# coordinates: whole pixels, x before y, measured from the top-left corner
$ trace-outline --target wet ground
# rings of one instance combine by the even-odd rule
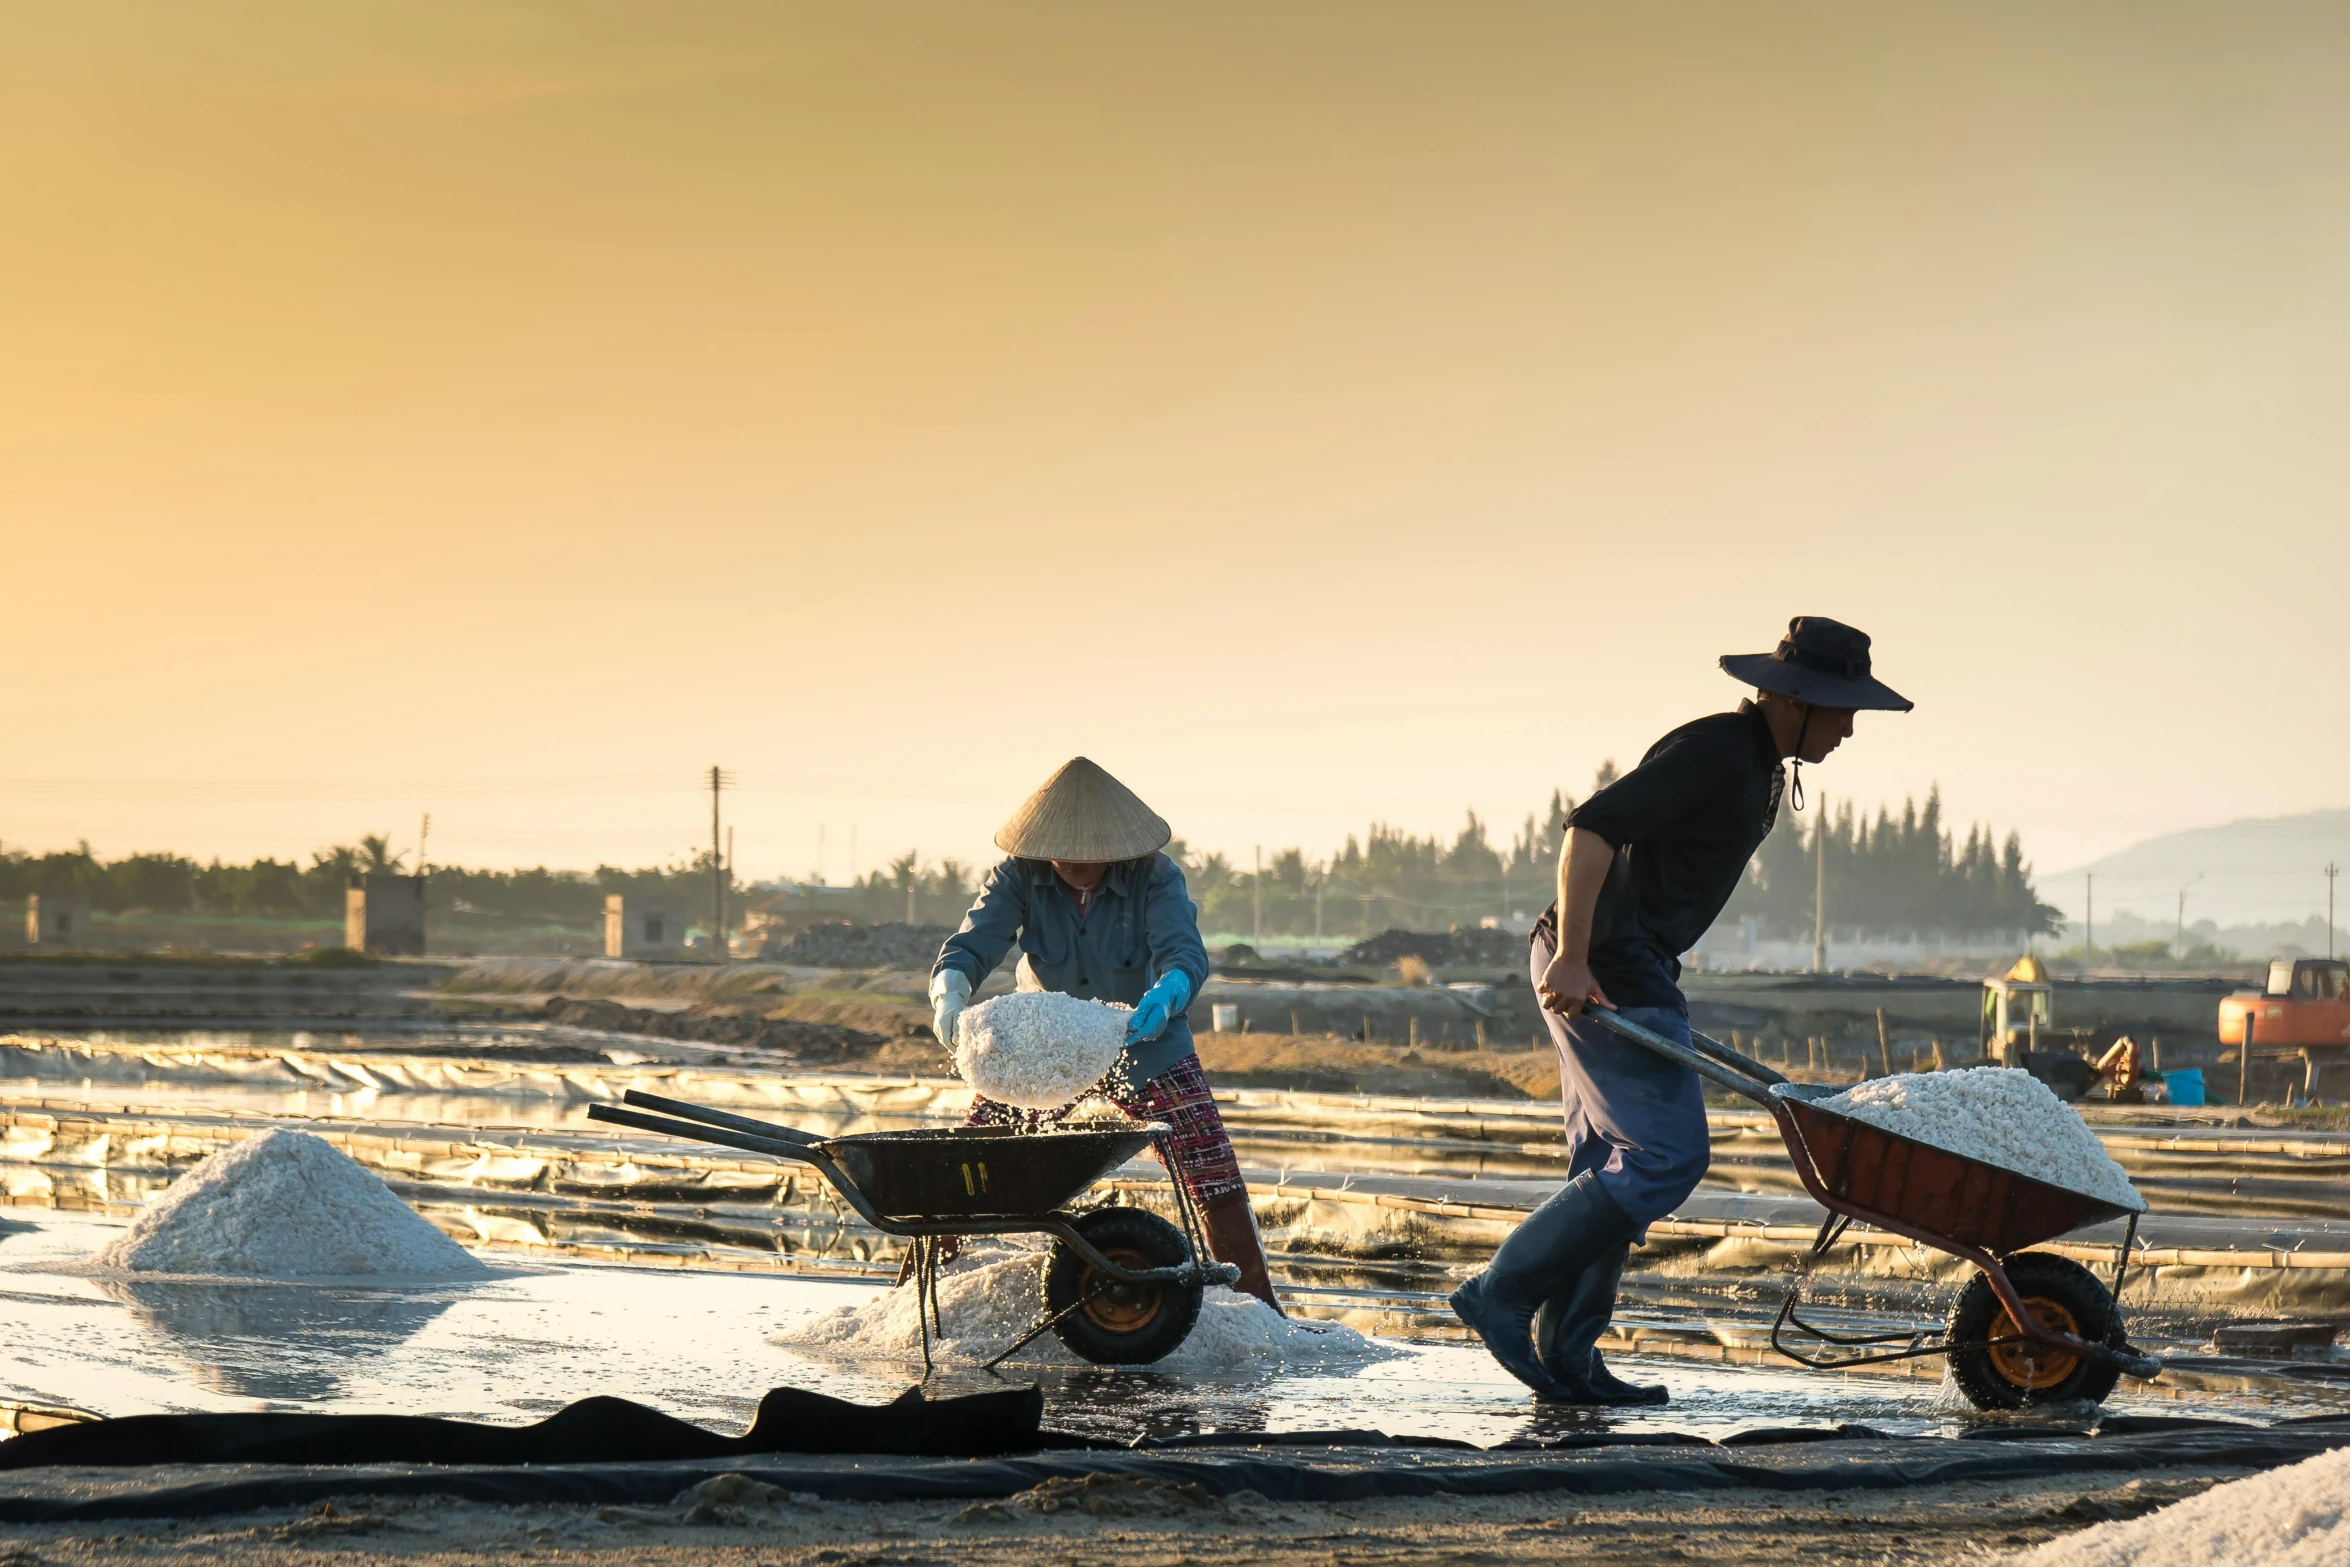
[[[42,1270],[95,1251],[134,1211],[123,1203],[167,1175],[150,1159],[121,1192],[76,1198],[89,1212],[20,1205],[0,1241],[0,1399],[101,1412],[255,1408],[369,1409],[512,1420],[541,1415],[591,1391],[619,1394],[718,1425],[745,1422],[763,1390],[785,1382],[867,1400],[894,1395],[919,1375],[919,1366],[811,1359],[768,1343],[778,1329],[878,1286],[864,1281],[696,1268],[642,1268],[579,1260],[594,1239],[696,1238],[698,1225],[755,1271],[777,1256],[745,1250],[745,1236],[785,1223],[771,1206],[614,1201],[419,1183],[402,1190],[448,1229],[512,1227],[532,1244],[485,1250],[502,1271],[480,1285],[432,1290],[86,1280]],[[1618,1415],[1543,1413],[1474,1346],[1442,1340],[1441,1267],[1393,1264],[1399,1309],[1356,1312],[1350,1320],[1387,1330],[1388,1357],[1361,1366],[1303,1366],[1219,1377],[1076,1368],[1017,1371],[1045,1385],[1052,1424],[1098,1436],[1365,1428],[1491,1443],[1573,1429],[1676,1430],[1715,1438],[1759,1426],[1863,1424],[1894,1434],[1954,1433],[1976,1418],[1926,1377],[1811,1372],[1788,1364],[1708,1364],[1713,1328],[1738,1319],[1751,1337],[1754,1305],[1696,1280],[1633,1280],[1624,1317],[1698,1352],[1620,1357],[1627,1374],[1671,1388],[1665,1409]],[[571,1087],[439,1092],[379,1084],[320,1087],[142,1071],[135,1056],[101,1065],[114,1076],[60,1077],[62,1059],[12,1051],[0,1094],[21,1104],[116,1106],[173,1118],[206,1114],[526,1131],[588,1131],[587,1096]],[[351,1032],[113,1031],[88,1038],[171,1050],[433,1055],[634,1065],[650,1059],[707,1060],[693,1049],[566,1031],[475,1027]],[[2257,1367],[2125,1385],[2109,1404],[2114,1411],[2269,1418],[2350,1410],[2350,1380],[2262,1375]],[[1344,1174],[1349,1143],[1243,1139],[1250,1165]],[[1320,1292],[1299,1297],[1326,1314],[1346,1309],[1346,1259],[1312,1259]],[[821,1238],[794,1234],[790,1244],[822,1263]],[[80,1156],[130,1160],[128,1149]]]
[[[685,1491],[667,1506],[491,1506],[440,1498],[382,1499],[357,1491],[301,1508],[226,1517],[59,1526],[0,1526],[13,1566],[139,1563],[162,1567],[308,1567],[328,1561],[433,1566],[538,1559],[600,1567],[1032,1567],[1193,1567],[1438,1567],[1565,1562],[1641,1564],[1699,1559],[1723,1567],[1777,1567],[1790,1561],[1836,1564],[1972,1564],[2113,1518],[2132,1517],[2234,1477],[2237,1471],[2211,1470],[2146,1477],[2091,1473],[2024,1482],[1946,1484],[1900,1492],[1739,1491],[1725,1494],[1447,1496],[1314,1504],[1212,1496],[1149,1480],[1094,1487],[1049,1483],[996,1502],[817,1503],[786,1494],[714,1503]]]
[[[848,1281],[575,1264],[511,1267],[475,1285],[406,1289],[274,1284],[94,1280],[45,1270],[89,1255],[120,1229],[119,1221],[41,1213],[0,1239],[0,1290],[9,1323],[0,1340],[0,1399],[118,1414],[146,1411],[293,1408],[433,1413],[503,1421],[538,1417],[589,1391],[621,1395],[721,1427],[745,1424],[764,1390],[783,1383],[873,1402],[890,1397],[920,1377],[920,1366],[886,1361],[851,1365],[774,1346],[768,1337],[801,1318],[867,1297],[879,1285]],[[1051,1425],[1112,1439],[1206,1431],[1285,1431],[1370,1428],[1488,1444],[1573,1430],[1680,1431],[1716,1438],[1759,1426],[1864,1424],[1895,1435],[1954,1434],[1976,1419],[1928,1380],[1624,1356],[1626,1374],[1668,1385],[1668,1407],[1616,1414],[1541,1410],[1479,1350],[1465,1344],[1381,1340],[1390,1355],[1367,1364],[1313,1365],[1213,1374],[1049,1367],[1006,1368],[1006,1381],[1042,1383]],[[2350,1408],[2350,1396],[2329,1387],[2126,1391],[2108,1409],[2267,1418]],[[948,1391],[1003,1383],[969,1370],[941,1372],[932,1386]]]

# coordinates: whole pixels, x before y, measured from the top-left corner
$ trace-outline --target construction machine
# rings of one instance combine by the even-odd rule
[[[1980,1041],[1985,1060],[2030,1072],[2066,1102],[2078,1101],[2103,1082],[2113,1098],[2129,1103],[2144,1098],[2143,1075],[2138,1044],[2107,1027],[2056,1029],[2054,1014],[2054,986],[2039,958],[2026,954],[2003,976],[1983,981]]]
[[[2338,959],[2301,958],[2272,960],[2264,989],[2240,991],[2220,1000],[2216,1029],[2222,1046],[2235,1046],[2222,1060],[2242,1061],[2249,1056],[2297,1057],[2304,1067],[2303,1099],[2315,1098],[2321,1065],[2339,1061],[2350,1046],[2350,962]]]

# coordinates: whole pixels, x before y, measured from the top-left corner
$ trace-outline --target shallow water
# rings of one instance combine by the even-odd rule
[[[0,1237],[0,1398],[123,1414],[148,1411],[289,1408],[447,1414],[502,1421],[534,1418],[591,1392],[627,1396],[687,1418],[730,1427],[746,1422],[766,1388],[787,1384],[874,1402],[894,1395],[919,1378],[919,1366],[889,1362],[846,1364],[770,1345],[776,1330],[877,1285],[800,1278],[577,1265],[507,1269],[480,1284],[413,1289],[91,1280],[37,1270],[93,1252],[121,1227],[105,1220],[55,1213]],[[1624,1358],[1625,1374],[1670,1386],[1673,1404],[1631,1414],[1543,1413],[1479,1350],[1456,1344],[1397,1343],[1398,1357],[1366,1365],[1183,1376],[1088,1367],[1024,1371],[1010,1379],[970,1371],[936,1378],[940,1392],[1036,1381],[1045,1388],[1051,1425],[1116,1439],[1204,1431],[1370,1428],[1488,1443],[1573,1430],[1676,1430],[1717,1437],[1756,1426],[1856,1422],[1907,1435],[1960,1429],[1931,1382]],[[2113,1409],[2268,1417],[2337,1407],[2318,1391],[2303,1397],[2115,1398]]]
[[[0,1231],[0,1397],[121,1414],[146,1410],[266,1408],[367,1409],[519,1421],[597,1391],[632,1397],[688,1418],[738,1426],[766,1388],[787,1383],[871,1401],[893,1396],[920,1375],[918,1365],[827,1361],[768,1343],[771,1333],[875,1285],[760,1273],[634,1268],[579,1262],[511,1266],[478,1285],[416,1289],[96,1281],[34,1271],[40,1263],[87,1256],[122,1227],[97,1213],[16,1209],[31,1222]],[[1761,1425],[1861,1423],[1896,1433],[1956,1431],[1961,1423],[1930,1380],[1624,1357],[1624,1374],[1672,1388],[1671,1405],[1634,1414],[1544,1413],[1477,1348],[1393,1341],[1402,1353],[1384,1362],[1216,1375],[1082,1367],[1021,1371],[1045,1387],[1052,1424],[1108,1437],[1218,1430],[1376,1429],[1489,1442],[1575,1429],[1681,1430],[1715,1437]],[[165,1071],[146,1080],[17,1079],[0,1085],[8,1094],[189,1115],[204,1111],[513,1129],[585,1127],[586,1100],[553,1094],[337,1090],[219,1079],[173,1081]],[[742,1247],[739,1229],[791,1216],[759,1207],[674,1202],[633,1215],[629,1203],[449,1186],[446,1204],[411,1192],[429,1213],[454,1202],[489,1218],[523,1208],[572,1239],[684,1238]],[[551,1040],[528,1030],[464,1029],[286,1033],[122,1031],[90,1036],[141,1044],[476,1055],[544,1048]],[[2350,1409],[2350,1391],[2265,1381],[2227,1390],[2146,1390],[2125,1382],[2115,1410],[2264,1418]],[[1342,1159],[1362,1174],[1382,1158],[1429,1159],[1427,1150],[1244,1137],[1247,1161],[1327,1173]],[[793,1113],[809,1129],[869,1130],[882,1120]],[[126,1146],[105,1157],[149,1167],[111,1196],[133,1195],[161,1174]],[[1004,1384],[979,1373],[959,1372],[935,1382],[941,1389]],[[61,1162],[42,1169],[55,1184],[105,1171]],[[813,1236],[790,1232],[797,1250],[824,1252]],[[512,1217],[520,1239],[548,1238]],[[503,1264],[517,1252],[493,1247],[483,1255]]]

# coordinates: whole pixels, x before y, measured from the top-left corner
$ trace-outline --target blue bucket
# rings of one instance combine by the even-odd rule
[[[2171,1103],[2180,1106],[2204,1106],[2206,1102],[2204,1075],[2201,1069],[2184,1069],[2161,1073]]]

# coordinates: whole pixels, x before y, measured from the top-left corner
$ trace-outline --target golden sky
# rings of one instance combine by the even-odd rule
[[[1954,814],[2016,826],[2051,870],[2171,828],[2347,802],[2350,11],[2333,4],[891,5],[81,0],[0,10],[0,504],[11,574],[0,843],[285,855],[434,812],[433,858],[481,864],[653,860],[707,832],[696,769],[733,768],[743,873],[844,872],[906,848],[968,857],[1050,766],[1081,750],[1136,785],[1195,844],[1328,846],[1371,819],[1449,831],[1471,805],[1503,821],[1737,694],[1713,658],[1768,647],[1794,612],[1857,622],[1917,713],[1873,719],[1813,784],[1872,802],[1940,784]]]

